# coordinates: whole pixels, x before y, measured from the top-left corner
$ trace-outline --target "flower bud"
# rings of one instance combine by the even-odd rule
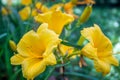
[[[9,40],[9,43],[11,50],[16,51],[17,51],[17,47],[15,42],[11,40]]]
[[[92,6],[90,5],[86,7],[83,12],[79,19],[78,25],[79,24],[81,24],[87,21],[91,14],[92,10]]]

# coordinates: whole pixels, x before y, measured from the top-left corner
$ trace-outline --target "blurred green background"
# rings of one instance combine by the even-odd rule
[[[12,5],[7,9],[11,10],[11,14],[6,15],[2,15],[1,10],[2,6],[6,6],[7,2],[7,0],[0,0],[0,80],[24,80],[24,77],[23,79],[22,74],[20,66],[12,66],[10,63],[10,58],[13,54],[13,53],[10,49],[9,44],[9,40],[11,39],[18,43],[20,39],[23,35],[25,33],[31,29],[33,29],[36,25],[32,17],[30,19],[26,21],[22,21],[19,16],[18,11],[22,8],[20,4],[20,0],[13,0],[13,1]],[[119,56],[120,50],[120,0],[96,0],[96,4],[94,5],[93,6],[93,10],[92,14],[87,22],[81,26],[87,27],[91,26],[94,24],[98,24],[101,28],[105,35],[109,37],[109,38],[112,42],[113,43],[114,51],[113,51],[118,60],[120,61],[120,54]],[[111,67],[111,72],[106,76],[102,76],[102,74],[95,71],[92,61],[86,58],[85,59],[85,60],[88,65],[89,66],[80,68],[78,64],[79,60],[79,58],[76,59],[71,61],[71,63],[66,66],[66,71],[65,75],[70,79],[68,80],[120,80],[120,67]],[[79,33],[80,29],[79,29],[75,31],[68,40],[74,43],[78,40],[80,32]],[[79,5],[74,8],[74,13],[78,15],[80,15],[82,12],[85,6],[84,6]],[[36,78],[36,80],[44,80],[44,78],[46,74],[51,68],[49,66],[46,71],[41,75]],[[58,77],[58,80],[60,76],[57,72],[57,70],[52,74],[55,76],[50,77],[49,80],[55,80],[54,77]],[[48,0],[49,2],[53,3],[55,3],[50,0]],[[54,0],[58,2],[61,0]],[[70,65],[72,64],[73,66]]]

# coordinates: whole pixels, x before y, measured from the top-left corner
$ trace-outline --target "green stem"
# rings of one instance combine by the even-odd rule
[[[51,75],[56,67],[57,66],[53,66],[53,67],[49,72],[48,74],[44,80],[48,80],[48,79]]]
[[[66,58],[70,58],[75,55],[80,55],[81,51],[80,50],[75,52],[74,52],[70,55]]]

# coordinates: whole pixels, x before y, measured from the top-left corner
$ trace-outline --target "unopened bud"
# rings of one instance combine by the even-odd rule
[[[83,12],[79,19],[78,25],[79,24],[81,24],[87,21],[89,18],[91,14],[92,10],[92,6],[90,5],[86,7]]]
[[[11,49],[12,50],[16,52],[17,51],[17,47],[15,42],[11,40],[9,40],[9,44]]]
[[[77,1],[79,0],[71,0],[72,4],[75,4],[73,5],[77,4]]]

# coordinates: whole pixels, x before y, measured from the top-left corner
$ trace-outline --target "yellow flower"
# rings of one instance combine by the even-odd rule
[[[61,44],[60,43],[59,47],[63,57],[66,53],[67,54],[69,55],[73,53],[74,48],[72,47]]]
[[[52,51],[60,42],[61,41],[58,37],[58,36],[55,32],[48,29],[48,24],[44,23],[38,28],[37,32],[35,32],[32,30],[26,33],[22,38],[18,44],[17,47],[18,54],[16,54],[12,57],[11,58],[11,64],[16,65],[21,65],[22,67],[23,76],[29,80],[30,79],[32,79],[39,75],[41,73],[46,69],[46,66],[51,65],[55,65],[56,63],[56,59]]]
[[[40,14],[37,16],[35,16],[35,19],[36,21],[44,23],[44,22],[47,23],[48,23],[49,27],[48,28],[54,31],[58,34],[60,34],[61,33],[64,26],[65,25],[73,21],[74,19],[71,15],[64,13],[63,13],[60,11],[50,11],[52,12],[43,13],[45,14]]]
[[[22,20],[27,20],[29,18],[31,10],[29,6],[27,6],[18,12],[20,13],[19,14]]]
[[[21,4],[26,5],[30,5],[32,2],[32,0],[22,0],[21,3]]]
[[[112,49],[112,44],[110,40],[104,35],[98,25],[94,25],[94,27],[86,28],[81,31],[82,36],[84,36],[89,42],[82,50],[83,55],[93,60],[94,60],[94,65],[97,71],[100,72],[101,72],[105,75],[109,73],[110,71],[110,65],[112,64],[116,66],[118,66],[118,62],[116,58],[112,55],[113,51],[112,52],[113,47]]]

